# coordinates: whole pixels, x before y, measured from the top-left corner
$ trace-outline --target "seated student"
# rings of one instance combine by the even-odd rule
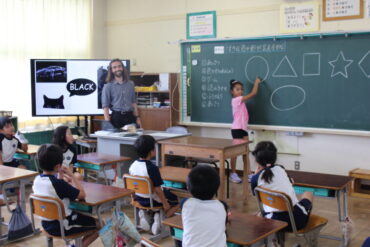
[[[72,171],[74,170],[73,166],[77,161],[77,154],[76,150],[72,145],[74,141],[74,139],[71,131],[69,127],[67,126],[58,126],[54,131],[53,138],[52,142],[61,148],[63,152],[63,166],[67,167]],[[63,179],[67,182],[71,182],[71,178],[70,178],[66,176],[62,177],[61,178],[62,174],[59,174],[59,179]],[[80,173],[76,172],[73,172],[74,175],[77,179],[82,180],[83,178]]]
[[[152,195],[153,201],[153,206],[162,206],[165,212],[167,217],[171,216],[179,209],[178,198],[168,190],[162,188],[163,181],[160,174],[159,168],[150,161],[155,155],[155,140],[152,136],[146,135],[142,135],[135,141],[134,148],[136,149],[139,159],[132,163],[129,169],[130,175],[137,176],[149,177],[154,188],[154,194]],[[139,214],[141,228],[147,231],[149,230],[151,220],[146,211],[140,209]],[[151,227],[151,230],[154,235],[158,234],[160,229],[161,221],[159,213],[154,213],[154,222]],[[149,207],[150,205],[150,200],[147,195],[136,193],[134,199],[139,202],[142,206]]]
[[[258,164],[255,174],[251,180],[252,192],[258,186],[287,194],[290,198],[294,207],[293,212],[296,224],[298,230],[303,228],[307,225],[312,206],[313,196],[311,192],[306,192],[302,195],[302,199],[298,201],[291,181],[283,167],[275,164],[277,157],[277,150],[274,144],[269,141],[263,141],[258,143],[255,149],[252,153],[255,157],[256,161]],[[279,211],[266,205],[263,205],[265,213],[264,217],[284,221],[288,223],[288,225],[283,231],[292,231],[291,225],[288,212],[284,211]]]
[[[22,144],[14,135],[14,127],[12,123],[10,118],[6,117],[0,117],[0,165],[4,165],[12,167],[16,167],[25,169],[27,167],[19,163],[19,161],[13,158],[14,154],[16,153],[17,149],[22,149],[25,153],[28,149],[28,145],[26,143]]]
[[[223,202],[215,198],[215,196],[220,184],[220,179],[216,170],[206,165],[199,165],[192,169],[188,177],[187,185],[188,189],[193,197],[182,201],[182,219],[184,231],[182,243],[182,246],[187,247],[196,247],[200,246],[205,247],[226,247],[226,232],[225,234],[227,219],[227,205]]]
[[[64,205],[65,213],[67,219],[64,223],[65,234],[68,235],[74,234],[90,230],[97,229],[92,233],[83,237],[83,246],[87,246],[95,240],[98,236],[98,231],[99,225],[96,219],[73,211],[69,207],[70,202],[78,199],[83,200],[86,196],[84,189],[79,180],[75,178],[70,170],[66,167],[62,166],[63,156],[63,152],[58,146],[51,144],[44,144],[39,149],[37,155],[39,165],[43,172],[35,178],[32,189],[34,194],[41,196],[44,196],[62,199]],[[55,220],[50,221],[46,220],[42,220],[41,223],[45,231],[52,235],[59,236],[61,235],[59,221]],[[67,175],[72,179],[73,186],[61,179],[56,178],[56,174],[61,171]]]

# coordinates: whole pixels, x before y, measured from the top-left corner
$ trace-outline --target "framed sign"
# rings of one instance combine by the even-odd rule
[[[319,30],[319,7],[318,3],[314,2],[307,2],[309,3],[297,4],[282,4],[280,7],[280,31],[283,33],[296,32],[294,33],[301,32],[311,32]]]
[[[189,13],[187,15],[187,39],[191,39],[212,38],[216,38],[217,34],[216,17],[216,11],[209,11],[205,12]]]
[[[364,4],[362,0],[323,0],[323,20],[326,21],[338,20],[351,19],[356,19],[363,18],[364,12]]]

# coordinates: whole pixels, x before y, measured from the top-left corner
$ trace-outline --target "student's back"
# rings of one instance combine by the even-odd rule
[[[291,198],[293,206],[294,204],[295,206],[298,202],[297,196],[296,195],[292,184],[284,168],[278,165],[273,165],[270,169],[273,175],[272,179],[271,179],[270,183],[267,183],[262,177],[265,170],[260,171],[260,172],[253,176],[251,182],[252,189],[253,191],[255,187],[260,186],[269,189],[285,193],[286,194]],[[279,211],[268,206],[264,205],[264,210],[268,212],[269,212]]]
[[[183,201],[182,208],[182,218],[184,230],[183,239],[183,247],[226,247],[226,237],[227,205],[220,201],[214,198],[220,184],[220,180],[217,172],[209,166],[197,165],[189,174],[187,185],[188,188],[193,197]]]
[[[226,246],[226,237],[225,233],[226,227],[226,211],[224,205],[218,200],[201,200],[194,198],[189,198],[184,203],[182,209],[182,216],[184,228],[183,243],[183,247],[198,246],[203,246],[222,247]]]

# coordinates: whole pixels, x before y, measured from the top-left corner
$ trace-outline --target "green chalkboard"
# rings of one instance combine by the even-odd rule
[[[231,123],[232,119],[231,106],[231,97],[229,91],[229,79],[241,80],[244,84],[245,93],[249,92],[253,86],[252,82],[257,75],[264,79],[257,96],[248,102],[247,106],[250,116],[250,124],[338,129],[355,130],[370,130],[370,33],[354,33],[350,34],[310,35],[309,37],[299,36],[270,37],[255,39],[225,40],[189,42],[183,42],[181,47],[182,57],[183,88],[187,93],[187,113],[193,122]]]

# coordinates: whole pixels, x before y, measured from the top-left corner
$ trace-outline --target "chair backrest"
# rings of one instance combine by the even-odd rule
[[[46,219],[53,220],[61,220],[65,218],[65,214],[64,205],[60,199],[59,198],[55,198],[30,194],[30,199],[31,213],[39,216]]]
[[[143,238],[142,239],[140,243],[142,247],[161,247],[161,246],[147,239]]]
[[[150,195],[152,194],[152,186],[151,181],[148,177],[136,176],[125,174],[123,177],[124,184],[125,188],[135,191],[135,193],[145,194]]]
[[[167,134],[168,133],[181,134],[187,134],[189,133],[187,128],[182,126],[173,126],[166,129]]]
[[[282,192],[272,190],[264,188],[260,186],[259,186],[255,188],[255,192],[257,197],[258,205],[262,213],[264,210],[262,204],[278,210],[281,211],[287,211],[289,215],[290,220],[293,232],[296,233],[297,231],[296,225],[293,213],[293,208],[291,198],[286,194]]]
[[[257,198],[261,201],[261,203],[272,208],[282,211],[288,211],[289,209],[289,205],[292,205],[290,197],[284,193],[268,189],[261,187],[258,186],[255,190],[257,194]]]

